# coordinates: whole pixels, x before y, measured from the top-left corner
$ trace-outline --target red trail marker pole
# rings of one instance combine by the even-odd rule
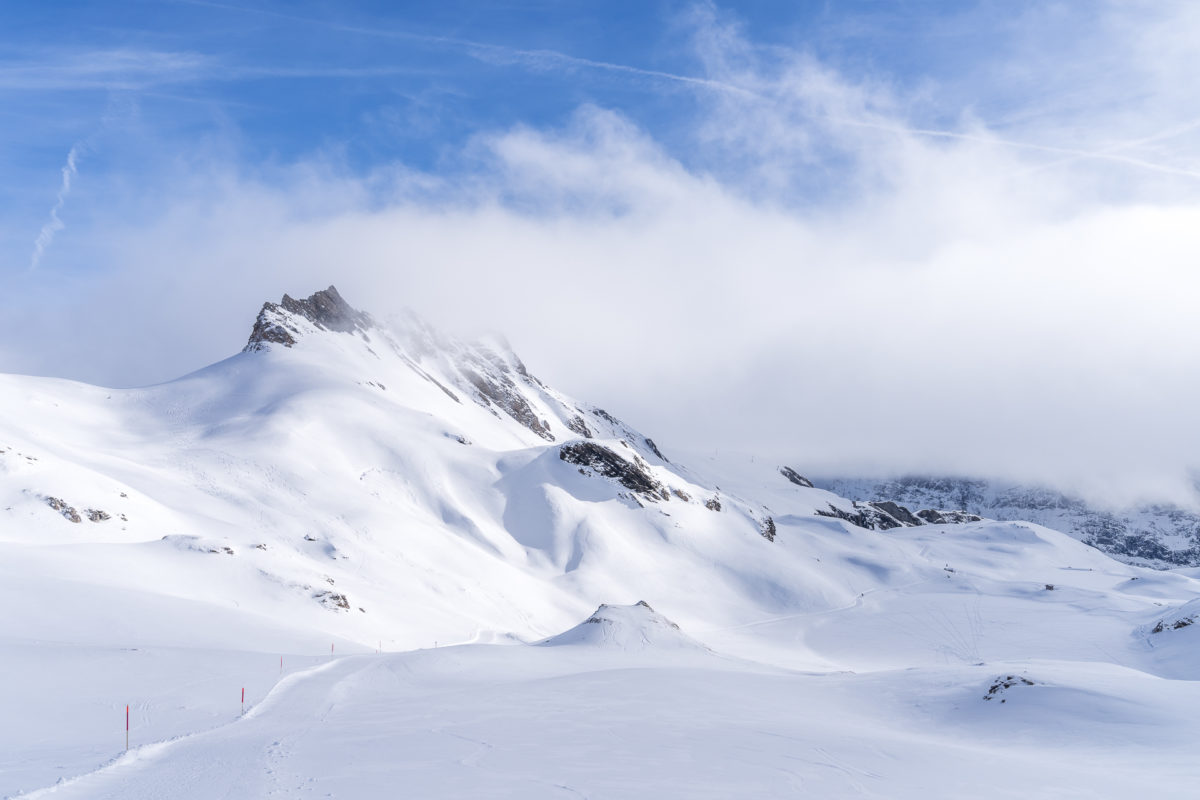
[[[129,748],[129,705],[127,704],[125,709],[126,713],[126,752]]]
[[[245,711],[244,706],[245,690],[242,686],[241,693],[241,703],[242,707],[241,711],[244,716]]]

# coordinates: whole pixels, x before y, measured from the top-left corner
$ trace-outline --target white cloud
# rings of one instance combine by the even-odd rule
[[[480,136],[469,151],[476,168],[456,181],[399,169],[355,177],[317,162],[254,175],[225,162],[194,164],[168,178],[143,202],[162,211],[130,222],[126,208],[114,208],[90,230],[94,257],[115,267],[66,325],[26,315],[9,322],[48,338],[35,358],[82,377],[120,382],[164,379],[239,348],[260,302],[337,283],[349,300],[383,315],[405,304],[456,330],[503,329],[534,370],[560,387],[629,418],[666,446],[746,449],[809,469],[950,470],[1051,480],[1122,499],[1145,495],[1180,496],[1200,445],[1191,402],[1200,389],[1200,336],[1190,304],[1200,291],[1193,263],[1200,246],[1200,186],[1180,148],[1193,135],[1200,105],[1172,88],[1174,106],[1153,101],[1159,81],[1193,56],[1185,47],[1150,47],[1146,37],[1180,35],[1156,15],[1145,27],[1103,19],[1098,33],[1130,63],[1120,91],[1143,86],[1142,119],[1104,102],[1055,118],[1042,109],[1004,130],[993,129],[962,108],[947,136],[922,121],[921,103],[880,79],[852,78],[807,55],[757,48],[711,13],[700,12],[697,50],[712,80],[747,92],[703,92],[692,152],[682,159],[621,114],[586,106],[561,130],[522,128]],[[1066,85],[1038,97],[1101,95],[1074,67]],[[79,329],[93,350],[79,348]]]

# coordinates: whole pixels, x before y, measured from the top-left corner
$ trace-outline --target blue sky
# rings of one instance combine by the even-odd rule
[[[408,305],[455,332],[501,329],[539,372],[572,393],[621,409],[661,439],[803,454],[812,461],[1069,474],[1139,467],[1147,485],[1184,475],[1199,447],[1185,402],[1200,389],[1200,339],[1189,299],[1200,290],[1192,264],[1200,229],[1200,6],[1189,2],[931,2],[280,3],[276,2],[6,2],[0,16],[0,369],[124,386],[168,379],[237,351],[260,302],[337,283],[347,296],[383,316]],[[912,376],[955,373],[956,395]],[[577,328],[579,318],[620,318],[603,331]],[[699,394],[712,408],[677,412]],[[743,386],[764,387],[752,409]],[[880,403],[879,386],[903,390]],[[1138,420],[1113,433],[1112,419]]]
[[[65,154],[80,142],[86,175],[117,175],[132,184],[179,159],[216,154],[254,168],[318,156],[358,172],[392,162],[441,174],[477,168],[464,148],[475,135],[519,125],[562,126],[583,103],[619,110],[690,167],[720,171],[724,155],[695,145],[695,118],[707,112],[716,90],[666,76],[707,80],[713,68],[697,50],[697,33],[712,17],[737,28],[765,69],[799,51],[855,78],[895,87],[911,101],[903,117],[916,127],[955,129],[966,110],[998,132],[1023,126],[1060,78],[1035,70],[1023,75],[1011,65],[1042,44],[1068,57],[1072,48],[1102,35],[1089,2],[1045,12],[1041,3],[875,2],[756,2],[717,7],[679,2],[537,3],[310,3],[229,2],[7,3],[0,54],[6,215],[28,224],[44,212],[29,201],[36,197],[53,202]],[[8,229],[6,245],[20,249],[20,231]],[[1098,105],[1094,99],[1076,97],[1067,101]],[[821,196],[819,185],[797,187]],[[7,267],[17,255],[4,248]]]

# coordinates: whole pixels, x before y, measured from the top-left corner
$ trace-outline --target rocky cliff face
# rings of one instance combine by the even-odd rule
[[[1044,487],[940,476],[907,476],[893,479],[832,478],[815,480],[817,486],[877,509],[884,508],[887,502],[918,509],[955,509],[965,513],[1003,521],[1030,521],[1067,533],[1125,562],[1163,568],[1200,565],[1200,515],[1175,506],[1148,505],[1115,510],[1093,507],[1080,498]],[[953,512],[921,512],[917,514],[928,522],[952,521]]]
[[[265,302],[259,313],[244,351],[258,351],[271,344],[293,347],[303,332],[302,325],[296,324],[302,319],[318,329],[340,332],[364,331],[373,326],[374,322],[369,315],[353,308],[343,299],[335,287],[331,285],[327,289],[317,292],[305,299],[297,300],[284,293],[280,304]]]

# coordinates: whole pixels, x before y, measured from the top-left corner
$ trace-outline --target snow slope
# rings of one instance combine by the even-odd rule
[[[415,796],[847,796],[1080,796],[1098,796],[1152,784],[1160,796],[1187,796],[1198,771],[1184,749],[1197,719],[1197,629],[1200,583],[1188,575],[1123,565],[1061,533],[1030,524],[991,521],[872,531],[814,513],[849,500],[784,479],[777,466],[697,461],[687,468],[616,417],[542,385],[501,342],[465,345],[408,318],[383,325],[346,305],[332,290],[265,306],[245,352],[169,384],[123,391],[21,376],[0,376],[0,583],[0,657],[15,723],[0,731],[0,794],[67,797],[382,796],[402,785]],[[122,756],[125,703],[131,704],[133,750]],[[240,717],[243,686],[251,712]]]

